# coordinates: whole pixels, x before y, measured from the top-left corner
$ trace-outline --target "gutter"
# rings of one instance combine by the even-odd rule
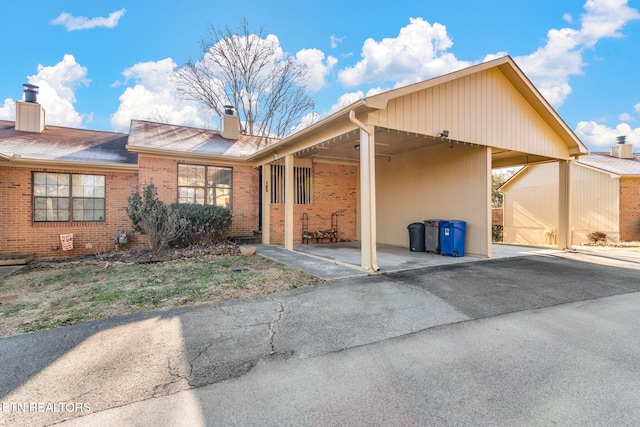
[[[172,150],[162,150],[150,148],[133,146],[127,144],[125,147],[129,152],[133,153],[158,157],[168,157],[174,159],[178,158],[193,159],[206,159],[224,162],[246,163],[249,160],[247,156],[214,155]]]
[[[82,169],[84,168],[128,172],[138,172],[138,164],[111,163],[99,162],[64,161],[52,159],[43,159],[25,158],[18,154],[13,154],[11,157],[0,153],[0,158],[8,161],[12,163],[12,166],[20,167],[43,166],[41,167],[64,169]]]

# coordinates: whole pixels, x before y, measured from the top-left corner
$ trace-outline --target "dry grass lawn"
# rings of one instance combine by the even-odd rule
[[[152,263],[117,262],[94,259],[74,262],[35,264],[0,280],[0,336],[5,336],[46,329],[145,310],[177,306],[210,303],[226,299],[247,297],[259,294],[266,294],[299,287],[319,284],[321,280],[299,271],[257,256],[217,255],[204,255],[196,257]]]

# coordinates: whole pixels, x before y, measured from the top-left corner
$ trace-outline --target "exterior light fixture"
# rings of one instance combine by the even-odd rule
[[[448,138],[449,134],[449,131],[447,130],[443,130],[442,132],[438,134],[439,137],[444,138]]]
[[[355,145],[354,146],[355,151],[360,151],[360,144],[357,144]]]

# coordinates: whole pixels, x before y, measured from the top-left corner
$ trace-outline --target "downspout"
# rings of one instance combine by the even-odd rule
[[[364,252],[362,255],[362,267],[370,269],[374,272],[380,270],[377,264],[376,245],[376,218],[375,211],[376,207],[375,198],[375,153],[372,152],[375,146],[372,142],[374,136],[370,126],[365,125],[356,118],[354,110],[349,110],[349,120],[356,125],[360,130],[366,134],[366,142],[361,139],[360,148],[360,168],[361,192],[367,191],[361,195],[361,210],[366,212],[367,218],[366,222],[367,226],[366,235],[361,236],[363,249],[367,251],[366,258]],[[363,223],[361,215],[361,224]]]

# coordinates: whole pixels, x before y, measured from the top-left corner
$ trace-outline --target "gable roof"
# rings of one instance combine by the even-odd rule
[[[126,151],[127,134],[113,132],[97,131],[51,126],[47,126],[43,133],[15,131],[15,122],[0,120],[0,159],[11,161],[28,162],[33,161],[56,162],[61,164],[76,163],[76,162],[107,165],[137,165],[137,155]]]
[[[607,153],[593,153],[586,156],[581,156],[578,160],[579,164],[583,165],[609,173],[621,176],[640,176],[640,156],[636,155],[632,159],[620,158],[612,156]]]
[[[224,139],[219,131],[158,123],[140,120],[132,120],[127,148],[132,152],[150,154],[181,155],[221,158],[232,160],[244,160],[250,155],[274,143],[277,139],[243,135],[237,140]]]
[[[385,108],[389,100],[455,80],[493,68],[497,69],[529,104],[562,139],[568,146],[571,154],[576,155],[586,154],[588,150],[573,131],[564,121],[509,55],[500,58],[482,63],[418,83],[378,94],[365,99],[367,105],[381,109]]]
[[[590,153],[590,154],[579,157],[576,162],[577,165],[597,170],[601,172],[619,176],[620,177],[640,177],[640,156],[634,155],[634,159],[625,159],[612,156],[607,153]],[[498,191],[502,192],[516,182],[519,181],[529,168],[537,165],[527,165],[512,176],[499,187]]]
[[[497,70],[515,90],[560,139],[567,148],[569,155],[574,156],[580,156],[588,153],[588,149],[526,76],[509,55],[501,58],[476,65],[434,78],[367,97],[363,98],[319,121],[254,154],[251,158],[263,163],[277,153],[283,154],[295,151],[296,147],[307,148],[311,144],[324,143],[323,138],[331,139],[339,132],[346,132],[350,129],[354,129],[355,125],[349,122],[349,114],[353,111],[356,116],[363,117],[367,114],[387,109],[389,101],[417,93],[421,91],[441,85],[492,69]]]

